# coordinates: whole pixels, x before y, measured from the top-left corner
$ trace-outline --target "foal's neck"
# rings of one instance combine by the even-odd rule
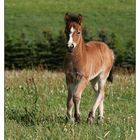
[[[79,58],[80,59],[84,56],[85,50],[85,44],[83,38],[81,37],[79,42],[76,47],[74,52],[74,56],[78,58],[77,59]]]
[[[85,48],[85,46],[83,38],[81,36],[80,40],[75,49],[72,56],[72,59],[74,66],[77,70],[81,70],[86,60],[86,56],[85,51],[86,53]]]

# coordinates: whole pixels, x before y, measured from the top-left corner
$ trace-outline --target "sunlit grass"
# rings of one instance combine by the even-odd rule
[[[114,80],[113,84],[107,83],[106,87],[105,106],[105,119],[103,124],[97,124],[97,119],[96,117],[93,126],[88,126],[86,122],[87,115],[89,110],[93,104],[95,96],[89,84],[82,96],[80,109],[81,111],[81,124],[65,124],[66,102],[67,93],[64,74],[60,73],[44,71],[26,70],[18,71],[12,70],[14,71],[5,71],[5,139],[15,140],[16,139],[36,139],[40,140],[45,139],[74,140],[91,140],[96,139],[102,140],[106,139],[111,140],[135,140],[135,74],[114,74]]]

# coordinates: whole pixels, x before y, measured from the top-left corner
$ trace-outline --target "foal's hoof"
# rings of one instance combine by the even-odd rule
[[[66,123],[70,123],[70,124],[74,123],[74,119],[70,117],[70,119],[67,115],[66,118]]]
[[[87,122],[90,126],[91,125],[93,124],[94,116],[93,118],[93,113],[91,112],[90,111],[88,115]]]
[[[87,123],[90,125],[94,124],[93,123],[93,117],[88,117],[87,119]]]
[[[93,118],[94,119],[92,111],[90,112],[89,112],[87,120],[87,122],[90,126],[93,122]]]
[[[75,122],[80,123],[81,118],[80,120],[80,114],[76,114],[74,115],[75,119]]]
[[[104,123],[104,117],[99,116],[97,120],[97,124],[101,124]]]

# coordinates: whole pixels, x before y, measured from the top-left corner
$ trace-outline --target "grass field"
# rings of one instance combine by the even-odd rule
[[[64,30],[64,15],[66,12],[77,13],[81,13],[83,16],[83,25],[88,27],[93,35],[96,35],[98,31],[103,30],[111,33],[115,33],[119,39],[119,41],[122,46],[130,39],[135,37],[135,0],[95,0],[97,1],[91,0],[68,0],[70,1],[62,0],[61,1],[55,0],[39,0],[41,1],[33,0],[13,0],[15,1],[9,0],[5,0],[5,33],[8,33],[11,37],[15,39],[20,38],[21,33],[25,33],[29,40],[37,40],[41,38],[42,32],[48,30],[52,32],[52,34],[57,35],[60,30]]]
[[[64,75],[63,73],[59,73],[44,71],[26,70],[18,71],[12,70],[14,71],[5,71],[5,140],[134,140],[135,138],[135,74],[128,74],[130,75],[124,73],[114,74],[114,84],[107,83],[106,87],[105,106],[105,119],[103,124],[97,124],[97,118],[95,119],[95,123],[91,126],[87,126],[86,120],[88,112],[93,103],[95,96],[90,86],[87,87],[82,96],[81,104],[80,108],[81,112],[81,124],[65,124],[66,103],[66,99],[67,93]]]

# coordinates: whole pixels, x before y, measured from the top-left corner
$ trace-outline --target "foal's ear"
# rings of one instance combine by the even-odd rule
[[[70,18],[68,13],[66,13],[64,18],[66,25],[70,20]]]
[[[80,26],[82,22],[82,15],[80,13],[78,16],[78,22]]]

